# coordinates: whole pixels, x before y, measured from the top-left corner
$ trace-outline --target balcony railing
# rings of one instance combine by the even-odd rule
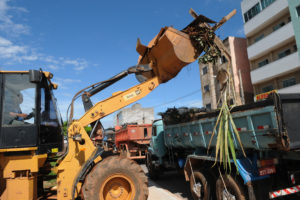
[[[291,22],[289,22],[289,23],[278,29],[272,33],[268,35],[262,39],[253,44],[247,48],[249,60],[253,60],[262,56],[267,53],[292,40],[294,36],[294,31],[293,26]]]
[[[288,10],[288,4],[287,0],[277,0],[270,5],[246,23],[245,22],[244,27],[245,35],[248,37],[252,35],[258,30],[262,27],[269,23],[270,23],[275,19],[274,17],[279,14],[285,11],[286,10]]]
[[[276,77],[278,77],[298,69],[300,69],[300,62],[298,54],[298,50],[290,55],[284,57],[255,70],[251,71],[251,76],[252,84],[257,84],[268,81]]]

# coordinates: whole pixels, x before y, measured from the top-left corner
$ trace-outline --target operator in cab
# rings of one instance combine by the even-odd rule
[[[28,113],[30,114],[24,113],[22,112],[21,105],[23,102],[23,96],[21,92],[21,91],[16,92],[14,91],[9,95],[10,97],[10,101],[5,104],[6,115],[5,118],[6,123],[5,124],[17,125],[18,124],[22,124],[26,123],[23,121],[26,120],[33,118],[31,117],[34,117],[34,112]]]
[[[15,105],[17,105],[14,109],[15,111],[13,112],[9,112],[10,117],[11,116],[15,118],[12,120],[15,120],[23,122],[25,120],[29,119],[33,117],[33,112],[29,113],[31,114],[22,113],[20,106],[23,102],[23,96],[21,92],[19,92],[16,96],[15,101]]]

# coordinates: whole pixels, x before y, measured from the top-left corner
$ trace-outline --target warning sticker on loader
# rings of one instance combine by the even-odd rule
[[[127,101],[137,96],[142,92],[138,89],[139,90],[135,90],[135,91],[123,96],[124,100]]]

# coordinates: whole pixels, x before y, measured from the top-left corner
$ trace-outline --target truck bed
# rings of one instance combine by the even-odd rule
[[[269,150],[282,150],[287,151],[300,149],[300,94],[271,94],[269,99],[251,104],[235,107],[232,111],[232,115],[240,136],[244,149]],[[162,114],[165,128],[165,132],[164,136],[166,146],[173,148],[207,148],[216,122],[219,111],[218,111],[199,114],[194,113],[188,117],[182,117],[181,123],[172,123],[171,117],[166,113]],[[215,147],[217,132],[212,140],[211,147]],[[235,137],[234,142],[237,149],[241,149]]]

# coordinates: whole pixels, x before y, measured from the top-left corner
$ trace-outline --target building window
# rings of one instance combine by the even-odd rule
[[[223,64],[227,62],[228,62],[225,56],[221,56],[220,59],[221,64]]]
[[[273,3],[275,0],[261,0],[262,9],[264,9]]]
[[[211,110],[211,104],[206,104],[205,108],[206,106],[206,109]]]
[[[263,93],[268,92],[274,89],[272,85],[268,85],[268,86],[262,88],[262,91]]]
[[[144,137],[145,139],[148,135],[148,133],[147,128],[144,128]]]
[[[260,40],[264,38],[264,34],[262,34],[260,35],[254,39],[254,42],[258,42]]]
[[[204,87],[204,91],[207,92],[211,91],[210,90],[209,85],[205,85]]]
[[[261,67],[265,65],[269,64],[269,63],[268,59],[266,59],[258,63],[258,67]]]
[[[284,57],[289,55],[290,53],[291,55],[291,51],[292,50],[289,49],[285,50],[279,53],[278,55],[278,59],[280,59]]]
[[[299,18],[300,16],[300,6],[299,4],[296,8],[296,11]]]
[[[295,43],[294,47],[294,51],[297,51],[297,45]]]
[[[207,66],[206,66],[202,68],[202,73],[203,75],[207,74],[208,70]]]
[[[273,27],[273,31],[275,31],[284,26],[285,24],[285,22],[280,22],[282,23],[278,24]]]
[[[294,78],[287,79],[283,81],[283,88],[291,86],[296,84],[296,78],[292,77]]]
[[[244,12],[244,17],[245,23],[251,19],[259,13],[260,13],[261,10],[260,5],[258,2],[257,4],[250,9],[245,13]]]

